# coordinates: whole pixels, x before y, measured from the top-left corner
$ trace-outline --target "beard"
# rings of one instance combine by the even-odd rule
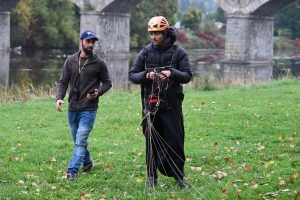
[[[93,49],[90,50],[84,47],[82,43],[82,49],[86,55],[91,55],[92,53]]]

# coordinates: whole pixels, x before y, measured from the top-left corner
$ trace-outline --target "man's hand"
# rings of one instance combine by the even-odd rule
[[[151,80],[155,79],[153,78],[157,76],[161,79],[165,79],[171,76],[171,71],[169,70],[162,70],[164,71],[159,72],[161,73],[149,72],[146,74],[146,78]]]
[[[64,104],[63,100],[57,100],[56,103],[56,109],[60,112],[62,112],[62,108],[59,106],[62,104]]]
[[[171,71],[169,70],[162,70],[164,71],[160,71],[162,72],[158,74],[159,78],[161,79],[165,79],[170,77],[171,75]]]
[[[87,98],[92,99],[93,99],[97,98],[98,94],[98,90],[96,88],[95,91],[93,94],[87,94]]]

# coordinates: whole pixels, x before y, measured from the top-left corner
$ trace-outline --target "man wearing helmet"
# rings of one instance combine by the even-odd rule
[[[133,83],[141,85],[141,92],[143,112],[143,119],[142,124],[143,128],[143,132],[146,138],[146,158],[148,182],[149,187],[156,186],[158,177],[157,172],[158,169],[163,175],[174,178],[178,186],[183,189],[189,187],[184,181],[184,165],[185,161],[184,144],[184,127],[182,111],[182,102],[184,97],[182,84],[188,83],[192,79],[192,74],[190,64],[187,53],[183,47],[175,45],[176,37],[176,32],[174,28],[170,26],[165,17],[157,15],[149,20],[148,29],[152,42],[140,51],[129,73],[129,78]]]

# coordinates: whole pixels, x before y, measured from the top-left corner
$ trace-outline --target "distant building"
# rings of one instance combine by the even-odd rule
[[[222,25],[226,25],[224,23],[220,22],[216,22],[214,23],[217,28],[220,29],[224,26]]]
[[[180,29],[181,23],[180,22],[176,22],[174,26],[175,28]]]

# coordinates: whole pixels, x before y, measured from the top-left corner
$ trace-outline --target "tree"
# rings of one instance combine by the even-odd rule
[[[202,20],[202,12],[195,8],[191,7],[187,10],[188,11],[184,13],[183,18],[181,24],[183,27],[188,29],[195,30],[197,26],[198,28]]]
[[[225,24],[227,21],[226,14],[224,10],[220,7],[218,7],[218,8],[215,12],[215,21],[217,22],[221,22]]]
[[[278,12],[275,17],[274,24],[274,35],[285,35],[286,37],[287,33],[291,39],[300,38],[300,20],[299,22],[300,14],[300,0],[297,0],[297,1],[289,5]],[[288,33],[290,30],[293,34]]]
[[[79,10],[71,1],[53,0],[20,0],[16,7],[12,10],[11,23],[14,35],[12,35],[13,46],[19,46],[20,45],[24,48],[59,48],[66,47],[73,48],[78,45],[79,17]]]
[[[170,25],[174,25],[176,21],[175,18],[175,14],[177,13],[178,7],[178,0],[163,0],[165,1],[157,0],[144,0],[132,11],[130,19],[130,25],[131,47],[134,48],[141,48],[150,42],[150,38],[147,27],[148,25],[149,20],[157,14],[166,17]]]

